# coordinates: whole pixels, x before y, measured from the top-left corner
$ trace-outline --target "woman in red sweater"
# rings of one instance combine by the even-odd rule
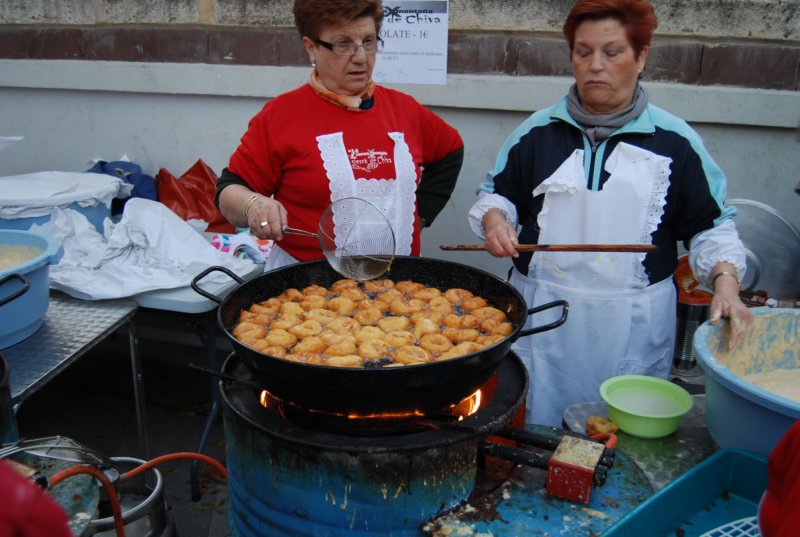
[[[225,218],[237,227],[249,227],[258,238],[280,241],[267,260],[267,270],[296,262],[323,258],[316,239],[282,233],[283,226],[315,231],[323,211],[333,202],[346,196],[366,199],[381,210],[393,227],[397,255],[420,255],[420,230],[432,222],[452,194],[463,159],[463,141],[455,129],[408,95],[375,84],[371,78],[376,56],[384,44],[379,36],[383,13],[380,0],[295,0],[294,7],[295,22],[313,69],[307,83],[268,102],[252,121],[217,184],[217,204]]]

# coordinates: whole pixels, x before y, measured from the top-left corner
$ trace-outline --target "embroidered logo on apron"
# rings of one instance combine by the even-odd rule
[[[385,151],[378,151],[372,149],[362,152],[357,149],[348,149],[348,156],[353,170],[359,170],[369,172],[384,164],[392,165],[393,161]]]

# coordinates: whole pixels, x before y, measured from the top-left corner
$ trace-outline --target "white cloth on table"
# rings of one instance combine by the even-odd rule
[[[50,286],[77,298],[86,299],[105,299],[126,297],[157,289],[169,289],[188,286],[193,278],[210,266],[224,266],[241,277],[253,271],[253,263],[219,251],[183,220],[161,203],[141,198],[132,198],[126,205],[121,219],[117,224],[106,218],[103,235],[99,234],[82,213],[69,209],[58,209],[54,211],[49,222],[30,228],[52,236],[64,246],[64,255],[58,263],[50,267]],[[203,282],[230,282],[229,276],[217,272],[204,277]]]

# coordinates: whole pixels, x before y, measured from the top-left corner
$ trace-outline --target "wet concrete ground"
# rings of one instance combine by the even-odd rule
[[[111,457],[130,457],[146,460],[138,435],[134,401],[127,331],[123,329],[113,334],[26,401],[18,410],[17,417],[20,437],[37,438],[54,435],[65,436]],[[196,450],[210,405],[211,395],[211,379],[207,374],[190,368],[189,363],[207,366],[207,353],[192,329],[196,319],[140,309],[136,315],[143,369],[151,458],[171,453]],[[160,536],[177,535],[184,537],[219,537],[229,535],[227,524],[227,487],[221,476],[204,462],[199,465],[201,496],[198,502],[191,499],[189,460],[176,460],[157,465],[164,479],[164,497],[174,524],[174,533],[164,530]],[[222,419],[217,416],[204,453],[223,463],[225,455]],[[220,361],[227,355],[227,349],[218,350]]]

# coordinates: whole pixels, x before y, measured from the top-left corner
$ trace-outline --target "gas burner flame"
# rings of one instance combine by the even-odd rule
[[[361,420],[366,421],[372,420],[379,421],[385,421],[400,420],[412,418],[423,418],[427,415],[419,409],[414,409],[407,411],[366,414],[350,413],[336,413],[301,407],[289,401],[285,401],[265,390],[262,390],[259,399],[264,408],[277,410],[282,416],[286,406],[298,408],[310,414],[321,414],[357,421]],[[481,405],[483,391],[479,390],[446,409],[444,413],[453,416],[459,421],[477,412]]]

